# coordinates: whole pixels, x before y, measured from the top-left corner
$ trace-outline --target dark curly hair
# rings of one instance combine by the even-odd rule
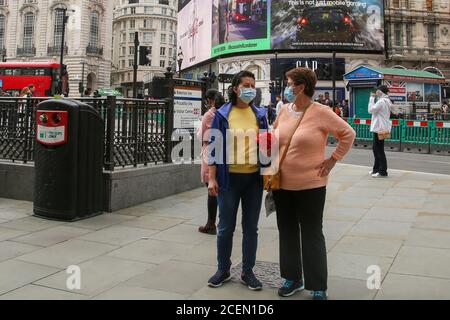
[[[256,80],[256,79],[255,75],[251,72],[247,71],[240,71],[239,73],[235,74],[232,81],[232,85],[229,87],[228,91],[229,101],[233,104],[231,105],[236,105],[237,103],[238,97],[236,93],[235,93],[233,89],[239,86],[242,82],[242,78],[248,77],[253,79]]]

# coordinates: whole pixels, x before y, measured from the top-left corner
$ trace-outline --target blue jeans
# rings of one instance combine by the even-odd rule
[[[263,188],[263,184],[262,177],[259,172],[251,174],[229,174],[229,186],[228,191],[220,191],[218,196],[219,214],[218,234],[217,239],[218,261],[218,269],[222,272],[229,271],[232,265],[231,258],[233,242],[233,237],[235,229],[239,203],[242,202],[242,219],[243,239],[242,243],[243,263],[243,273],[248,273],[252,272],[256,262],[256,256],[258,237],[258,225],[262,202]]]

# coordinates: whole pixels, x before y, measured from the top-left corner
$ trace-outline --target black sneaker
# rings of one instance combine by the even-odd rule
[[[327,292],[325,291],[313,291],[313,300],[328,300]]]
[[[286,280],[284,285],[278,291],[278,295],[282,297],[289,297],[293,295],[297,292],[305,290],[304,289],[304,285],[302,280],[298,281]]]
[[[231,280],[231,275],[229,271],[225,272],[217,271],[209,280],[208,282],[208,286],[211,287],[216,288],[221,286],[226,282],[230,280]]]
[[[253,272],[250,273],[241,275],[241,282],[244,284],[251,290],[257,291],[262,289],[262,284],[256,277]]]

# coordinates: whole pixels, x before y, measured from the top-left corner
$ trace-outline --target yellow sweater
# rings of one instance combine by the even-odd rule
[[[259,129],[256,116],[250,107],[243,109],[234,106],[231,111],[228,119],[230,132],[230,133],[234,139],[228,141],[228,147],[232,148],[228,158],[229,170],[230,173],[241,173],[248,174],[257,172],[259,169],[257,161],[257,138]],[[232,140],[234,140],[234,144],[232,144]]]

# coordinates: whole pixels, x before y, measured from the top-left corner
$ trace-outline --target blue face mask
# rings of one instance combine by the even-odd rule
[[[293,90],[291,86],[289,86],[285,88],[284,95],[285,98],[289,103],[293,103],[296,99],[296,95],[295,97]]]
[[[256,98],[256,89],[250,88],[241,88],[240,91],[240,95],[239,97],[243,102],[248,104]]]

